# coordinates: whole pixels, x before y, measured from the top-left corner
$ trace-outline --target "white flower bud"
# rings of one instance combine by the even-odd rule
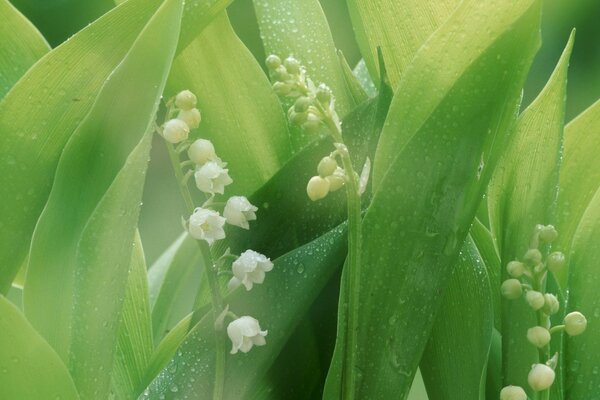
[[[527,400],[527,396],[525,391],[521,387],[517,386],[507,386],[501,389],[500,396],[500,400]]]
[[[547,261],[547,266],[548,270],[554,273],[555,273],[562,269],[562,268],[566,263],[565,255],[561,252],[553,252],[548,256]]]
[[[228,174],[228,169],[222,167],[221,163],[217,161],[210,161],[197,168],[194,174],[196,185],[198,189],[206,193],[214,194],[215,193],[224,194],[224,187],[232,183],[233,181]]]
[[[317,100],[321,103],[325,105],[327,105],[331,102],[332,94],[330,88],[324,84],[320,84],[317,91],[316,96]]]
[[[529,342],[538,348],[542,348],[550,342],[551,338],[550,332],[546,329],[540,326],[536,326],[527,330],[527,338]]]
[[[552,294],[546,293],[548,294],[544,294],[545,303],[543,309],[543,310],[547,315],[551,315],[555,314],[559,311],[560,305],[558,300],[556,296]]]
[[[536,364],[532,366],[532,367],[528,375],[528,382],[531,388],[536,391],[542,391],[547,389],[553,384],[555,377],[555,373],[553,369],[548,366],[544,364]]]
[[[540,292],[532,290],[528,290],[526,294],[526,300],[532,309],[536,311],[540,309],[544,306],[545,302],[544,295]]]
[[[543,242],[550,243],[554,241],[558,237],[558,233],[553,225],[548,225],[542,227],[539,233],[539,237]]]
[[[185,122],[178,119],[171,119],[164,124],[162,132],[162,136],[170,143],[176,144],[181,142],[187,139],[189,134],[190,130],[188,126]]]
[[[293,107],[295,112],[307,112],[312,102],[310,98],[304,96],[300,96],[296,101]]]
[[[273,269],[273,264],[270,259],[263,255],[252,250],[248,250],[243,253],[240,256],[237,260],[233,262],[232,267],[233,276],[228,284],[229,288],[233,289],[242,284],[244,285],[247,291],[251,290],[254,284],[262,284],[265,278],[265,274]]]
[[[309,197],[312,201],[316,201],[325,197],[329,194],[330,185],[329,181],[319,176],[313,176],[309,181],[307,185],[307,193]]]
[[[259,209],[251,204],[245,196],[233,196],[228,199],[224,209],[223,215],[226,219],[228,224],[237,226],[245,229],[249,229],[249,225],[248,221],[256,220],[255,212]]]
[[[191,91],[187,90],[183,90],[176,95],[175,102],[176,107],[182,110],[189,110],[195,107],[197,103],[197,99],[195,95]]]
[[[509,275],[515,278],[519,278],[520,277],[524,274],[525,270],[525,268],[524,264],[518,261],[512,261],[508,263],[506,268]]]
[[[200,112],[197,108],[193,108],[188,110],[181,110],[178,114],[177,118],[183,121],[188,125],[190,129],[198,128],[201,121],[201,116]]]
[[[508,279],[503,282],[501,286],[501,292],[504,297],[511,300],[514,300],[518,298],[522,295],[522,287],[520,281],[516,279]]]
[[[191,161],[192,161],[196,164],[202,165],[209,161],[216,161],[217,157],[214,146],[209,140],[203,139],[197,139],[192,143],[188,149],[188,155]]]
[[[215,240],[219,240],[225,238],[225,233],[223,229],[225,222],[225,218],[221,217],[218,212],[212,210],[200,208],[196,208],[190,217],[188,227],[188,231],[193,238],[206,241],[210,246]]]
[[[284,96],[288,95],[291,91],[292,89],[292,85],[282,82],[275,82],[273,85],[273,89],[276,94],[280,96]]]
[[[293,57],[290,56],[284,60],[284,65],[287,71],[291,74],[298,74],[300,71],[301,65],[299,61]]]
[[[529,263],[530,265],[535,266],[541,263],[542,259],[542,255],[540,251],[537,249],[529,249],[525,254],[523,258],[525,262]]]
[[[281,65],[281,60],[278,56],[274,55],[269,55],[266,59],[266,64],[267,68],[271,70],[275,70],[277,68]]]
[[[331,175],[335,172],[338,165],[336,161],[333,157],[326,156],[321,159],[318,165],[317,170],[320,176],[322,177],[326,177]]]
[[[320,130],[322,122],[320,117],[315,114],[311,112],[309,112],[306,120],[302,125],[303,130],[304,129],[310,133],[316,133]]]
[[[341,167],[337,167],[333,174],[325,178],[330,184],[329,192],[334,192],[338,190],[342,187],[343,187],[346,182],[346,176],[344,171]]]
[[[564,321],[565,329],[566,333],[570,336],[576,336],[582,334],[586,329],[587,325],[587,321],[585,317],[582,313],[578,312],[571,312],[565,316]]]
[[[260,327],[259,323],[256,319],[249,316],[243,316],[229,323],[227,329],[227,333],[232,343],[231,354],[235,354],[239,351],[245,353],[249,352],[254,345],[258,346],[262,346],[266,344],[265,336],[267,335],[268,331],[262,331]]]

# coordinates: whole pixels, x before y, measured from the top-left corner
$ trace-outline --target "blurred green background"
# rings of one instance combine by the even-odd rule
[[[578,29],[569,74],[566,117],[568,121],[600,98],[600,0],[545,0],[542,27],[543,45],[534,63],[524,91],[524,106],[530,103],[544,85],[562,51],[572,28]],[[139,225],[149,266],[181,232],[181,213],[182,207],[176,183],[172,175],[162,140],[155,140]],[[114,0],[11,0],[38,28],[54,48],[114,6]],[[351,66],[355,65],[361,57],[356,44],[345,0],[321,0],[322,7],[328,18],[336,45],[343,52]],[[236,0],[229,8],[229,14],[236,32],[261,64],[265,57],[254,15],[252,0]],[[410,400],[426,399],[419,375]]]

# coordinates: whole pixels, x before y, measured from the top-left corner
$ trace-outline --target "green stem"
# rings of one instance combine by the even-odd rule
[[[534,275],[532,282],[533,289],[542,293],[545,293],[545,274],[541,273],[538,277]],[[550,317],[543,312],[543,309],[541,309],[536,312],[538,326],[546,328],[548,325]],[[543,347],[538,349],[539,362],[543,364],[547,362],[549,358],[550,350],[550,344]],[[550,389],[547,389],[539,392],[538,400],[549,400],[550,393]]]
[[[355,172],[348,152],[343,150],[340,154],[345,173],[348,179],[346,184],[348,223],[348,252],[346,266],[346,275],[348,279],[347,303],[348,303],[346,319],[347,323],[346,344],[343,366],[343,399],[355,399],[357,382],[356,383],[357,353],[358,321],[359,295],[360,291],[360,273],[361,229],[361,205],[358,178]],[[343,143],[342,133],[329,114],[326,114],[324,120],[335,141],[339,143]]]
[[[215,319],[221,314],[224,309],[224,303],[218,283],[216,271],[208,243],[201,240],[197,240],[198,244],[205,268],[206,278],[210,289]],[[221,323],[221,326],[215,326],[216,359],[215,380],[213,395],[213,400],[222,400],[224,397],[224,388],[226,357],[226,339],[224,333],[224,328]],[[179,156],[173,145],[165,141],[172,167],[179,186],[180,192],[186,207],[187,214],[191,215],[195,208],[191,194],[181,167]]]

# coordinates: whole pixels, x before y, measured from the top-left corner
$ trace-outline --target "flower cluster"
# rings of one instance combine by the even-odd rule
[[[565,256],[562,252],[556,251],[549,254],[545,260],[539,248],[541,244],[549,244],[556,240],[558,233],[552,225],[537,225],[528,249],[520,261],[514,260],[508,263],[506,269],[510,278],[504,281],[501,286],[502,295],[509,300],[516,300],[523,296],[530,308],[538,314],[539,325],[530,328],[527,332],[527,340],[535,347],[547,353],[551,339],[551,334],[563,330],[570,336],[580,335],[585,331],[587,324],[586,318],[579,312],[571,312],[564,317],[563,325],[551,326],[550,316],[558,313],[560,306],[559,300],[555,295],[545,292],[545,284],[548,271],[554,273],[563,268],[566,263]],[[528,384],[536,392],[547,390],[553,384],[558,357],[558,353],[544,363],[533,364],[528,376]],[[527,396],[524,390],[517,386],[507,386],[501,390],[501,400],[526,400]]]
[[[167,121],[157,130],[169,144],[169,148],[177,160],[186,149],[188,159],[180,163],[180,169],[189,168],[183,177],[181,184],[187,189],[187,181],[193,175],[196,187],[205,194],[207,199],[202,206],[195,208],[186,223],[188,232],[192,238],[206,242],[210,246],[216,241],[226,238],[224,227],[226,223],[246,230],[250,228],[250,221],[256,220],[257,207],[251,204],[245,196],[230,196],[223,207],[223,216],[215,208],[220,204],[214,202],[215,195],[224,195],[225,187],[233,183],[226,165],[217,154],[213,143],[206,139],[197,139],[192,142],[188,141],[190,130],[198,127],[201,119],[200,112],[196,107],[197,98],[190,90],[184,90],[167,103]],[[213,264],[213,270],[225,256],[236,258],[229,273],[233,275],[228,285],[231,290],[242,285],[249,291],[255,284],[263,284],[266,273],[273,269],[273,264],[269,258],[252,250],[248,250],[237,257],[228,252]],[[265,337],[268,331],[262,331],[257,320],[249,316],[238,317],[226,308],[219,323],[221,324],[227,315],[234,317],[226,329],[233,346],[231,353],[248,352],[254,345],[261,346],[266,344]],[[211,269],[207,273],[217,273]],[[177,144],[176,149],[170,146]]]

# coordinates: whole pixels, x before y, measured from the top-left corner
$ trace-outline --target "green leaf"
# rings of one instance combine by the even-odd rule
[[[292,55],[300,61],[306,68],[307,74],[316,84],[325,83],[331,88],[336,97],[336,109],[341,118],[354,108],[355,104],[351,93],[346,84],[346,78],[338,58],[332,36],[325,16],[318,0],[255,0],[253,1],[266,54],[275,54],[283,58]],[[307,137],[304,144],[309,143],[310,137]]]
[[[61,359],[41,336],[34,329],[19,310],[4,297],[0,295],[0,398],[7,399],[40,399],[44,398],[79,399],[74,383]]]
[[[600,184],[600,160],[597,156],[600,152],[600,100],[599,100],[564,127],[564,151],[560,174],[560,186],[558,199],[557,228],[560,234],[555,244],[557,248],[568,254],[578,226]],[[565,287],[567,282],[568,268],[555,275],[561,287]],[[570,264],[568,256],[566,264]]]
[[[232,293],[224,300],[237,315],[251,315],[259,320],[263,329],[268,329],[267,345],[245,354],[227,355],[225,398],[244,398],[262,377],[288,339],[299,320],[298,316],[303,315],[345,256],[345,227],[342,225],[314,241],[275,260],[274,270],[269,273],[263,285],[258,285],[249,292],[241,288]],[[155,398],[162,395],[166,398],[182,397],[201,398],[212,391],[215,359],[214,348],[214,316],[209,312],[193,329],[180,347],[173,359],[157,377],[144,394],[144,398]]]
[[[493,330],[493,314],[491,290],[486,268],[473,240],[469,236],[463,246],[457,265],[454,270],[444,294],[432,331],[421,361],[420,366],[430,399],[485,399],[486,368]]]
[[[3,21],[0,27],[0,72],[0,99],[2,99],[9,90],[27,70],[45,54],[51,49],[43,37],[31,23],[15,8],[6,0],[0,0],[0,11]]]
[[[274,175],[291,155],[291,149],[285,116],[281,109],[279,102],[262,70],[252,55],[235,34],[225,13],[222,13],[177,57],[169,80],[168,91],[172,96],[182,89],[191,89],[198,96],[198,107],[202,112],[203,120],[199,130],[199,136],[210,139],[214,144],[217,152],[222,159],[227,162],[230,174],[235,182],[228,187],[229,193],[238,193],[249,194],[255,191]]]
[[[460,2],[459,0],[441,0],[433,1],[411,0],[347,0],[349,10],[356,35],[357,41],[367,67],[372,77],[379,76],[377,48],[381,46],[392,86],[395,90],[405,71],[420,48],[435,30],[447,20]]]
[[[130,399],[135,398],[144,390],[141,386],[153,352],[153,341],[146,265],[141,240],[136,233],[131,259],[126,293],[122,311],[122,318],[120,324],[116,351],[112,371],[112,388],[116,399]]]
[[[356,351],[361,372],[357,382],[356,398],[405,398],[427,340],[446,285],[489,178],[514,123],[520,99],[519,93],[539,41],[539,1],[522,1],[510,4],[500,1],[481,2],[473,0],[464,2],[443,27],[435,33],[417,55],[398,86],[377,148],[373,179],[374,197],[363,220],[363,246],[361,250],[361,270],[357,342]],[[325,394],[325,398],[340,398],[341,364],[345,345],[341,340],[336,347]]]
[[[364,58],[361,59],[354,68],[353,73],[356,77],[359,83],[369,97],[376,97],[378,90],[370,75],[365,62]]]
[[[491,230],[500,251],[502,266],[515,259],[520,259],[527,250],[536,224],[547,224],[555,222],[556,204],[562,143],[568,64],[574,38],[572,34],[554,72],[545,87],[536,99],[520,116],[513,139],[509,144],[495,172],[488,191],[488,202]],[[527,341],[527,329],[537,324],[536,315],[527,305],[524,299],[509,301],[502,299],[502,326],[504,383],[528,388],[527,377],[530,366],[538,360],[538,350]],[[508,273],[502,268],[501,280],[508,279]],[[533,398],[533,392],[528,393]]]
[[[146,26],[123,61],[106,82],[91,110],[67,144],[60,159],[50,197],[36,227],[31,249],[24,296],[24,303],[28,318],[67,364],[82,397],[103,397],[107,395],[122,306],[126,289],[128,271],[152,136],[155,115],[177,45],[182,7],[182,0],[167,0]],[[62,246],[55,246],[58,239]]]
[[[98,92],[111,72],[117,67],[148,20],[163,0],[130,0],[112,10],[42,58],[13,88],[0,104],[0,167],[4,173],[0,175],[0,228],[0,293],[5,293],[26,256],[35,224],[48,197],[59,157],[70,136],[90,110]],[[194,0],[186,3],[179,49],[183,48],[211,21],[215,14],[222,10],[229,4],[230,0]]]

